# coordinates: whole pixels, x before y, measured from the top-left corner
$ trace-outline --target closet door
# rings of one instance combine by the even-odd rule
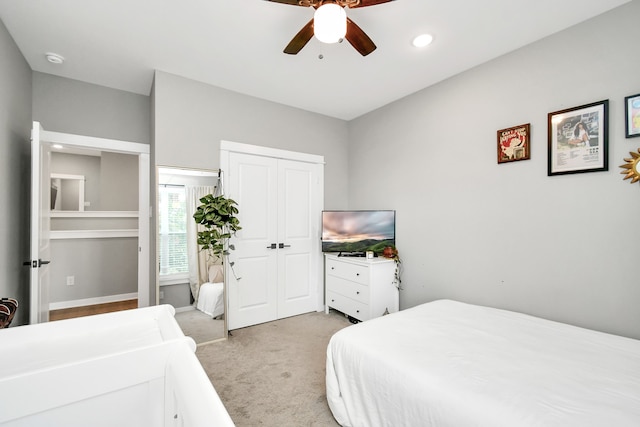
[[[278,318],[283,318],[313,311],[316,306],[316,275],[319,240],[314,235],[314,223],[319,221],[319,211],[314,202],[315,188],[317,184],[316,165],[302,162],[278,160],[278,244],[284,247],[278,249]]]
[[[237,278],[226,268],[227,276],[229,305],[228,326],[230,330],[277,319],[277,249],[270,247],[277,244],[277,159],[236,153],[231,153],[229,159],[229,172],[227,176],[229,188],[227,196],[238,202],[241,229],[234,240],[235,249],[230,257],[235,263],[234,268]]]
[[[321,198],[318,171],[319,165],[264,156],[231,152],[229,156],[229,163],[227,175],[227,196],[238,202],[240,223],[242,229],[233,240],[235,248],[230,257],[239,280],[228,273],[229,291],[229,306],[228,321],[230,330],[304,313],[314,311],[318,304],[319,226],[321,206]]]

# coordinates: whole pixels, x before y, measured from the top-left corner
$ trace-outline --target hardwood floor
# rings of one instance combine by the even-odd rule
[[[77,307],[50,311],[49,316],[49,320],[52,321],[86,316],[105,313],[125,310],[137,308],[138,304],[137,298],[132,300],[128,300],[109,303]]]

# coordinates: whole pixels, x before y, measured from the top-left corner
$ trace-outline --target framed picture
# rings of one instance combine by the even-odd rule
[[[530,124],[525,124],[497,131],[497,156],[498,164],[522,160],[526,160],[530,159]]]
[[[548,176],[565,174],[604,171],[608,171],[608,99],[598,102],[554,112],[548,114]]]
[[[625,120],[626,138],[636,137],[640,137],[640,94],[625,97]]]

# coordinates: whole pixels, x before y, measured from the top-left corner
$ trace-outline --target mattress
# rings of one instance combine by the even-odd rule
[[[337,421],[343,426],[563,426],[640,426],[640,341],[585,329],[517,313],[445,300],[439,300],[345,328],[332,337],[327,349],[326,382],[328,403]]]
[[[215,318],[224,314],[224,286],[222,282],[212,283],[207,282],[202,284],[199,291],[196,306],[197,309]]]

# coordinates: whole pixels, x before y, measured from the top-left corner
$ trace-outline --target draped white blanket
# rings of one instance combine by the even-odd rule
[[[640,426],[640,341],[593,331],[517,313],[445,300],[440,300],[345,328],[333,336],[328,347],[326,373],[328,403],[337,421],[344,426],[492,426],[581,426]]]
[[[220,282],[218,283],[210,283],[208,282],[201,285],[198,296],[198,300],[196,306],[197,309],[214,318],[220,316],[224,313],[224,284]]]

